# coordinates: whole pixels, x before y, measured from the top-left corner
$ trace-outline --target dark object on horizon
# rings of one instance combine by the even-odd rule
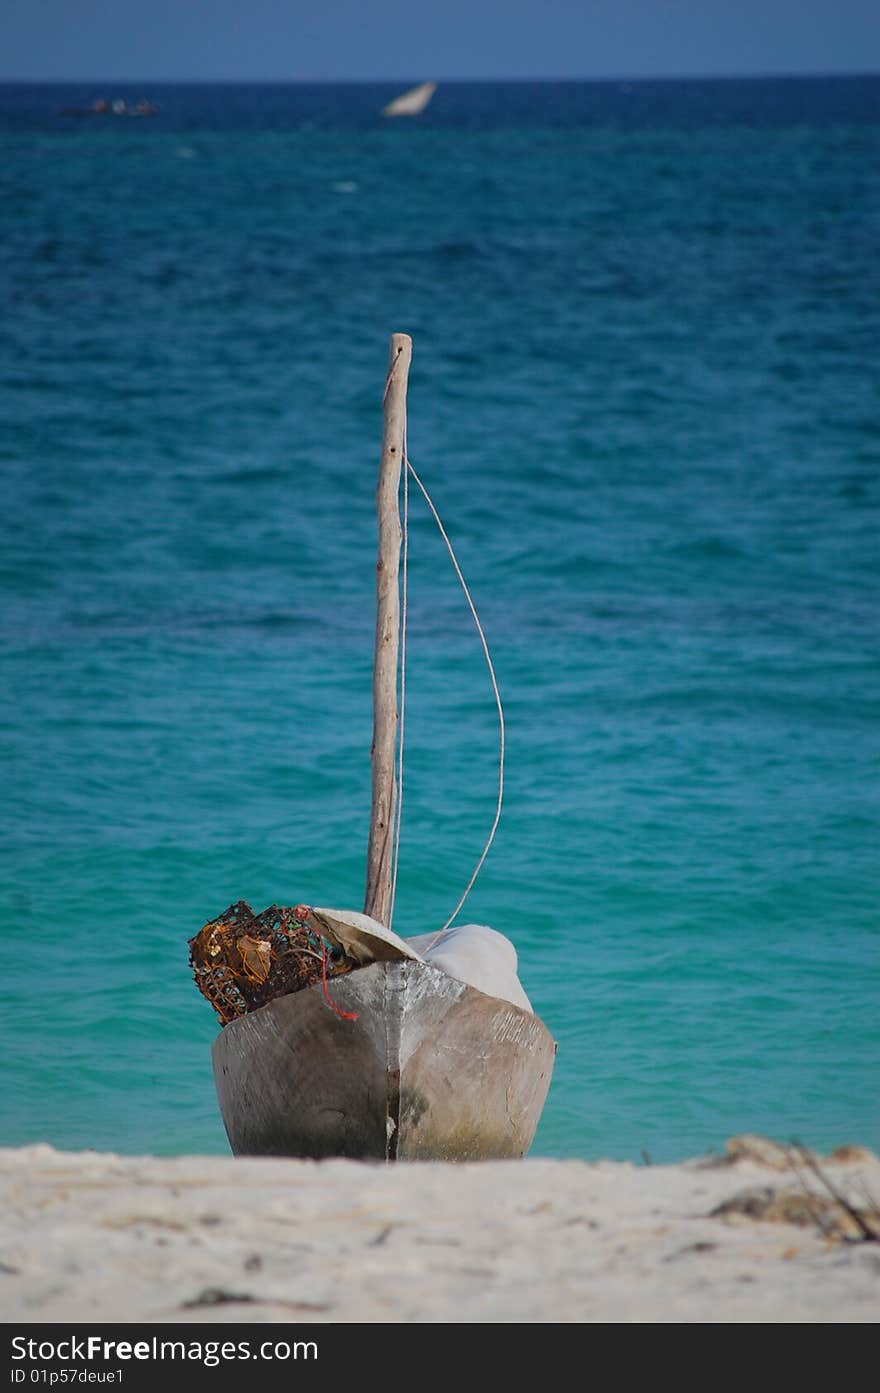
[[[64,108],[59,111],[58,115],[72,117],[95,116],[112,116],[143,117],[157,114],[159,108],[153,103],[144,99],[131,106],[122,98],[116,98],[112,102],[100,97],[94,101],[91,106]]]

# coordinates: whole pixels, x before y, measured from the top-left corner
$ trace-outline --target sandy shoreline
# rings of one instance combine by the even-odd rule
[[[44,1144],[0,1151],[0,1309],[4,1321],[235,1321],[404,1322],[875,1321],[880,1313],[880,1242],[862,1241],[819,1181],[801,1167],[799,1179],[775,1144],[754,1139],[731,1147],[741,1155],[698,1159],[671,1166],[636,1167],[628,1163],[533,1160],[462,1165],[430,1164],[390,1167],[340,1160],[320,1162],[199,1157],[159,1158],[59,1152]],[[822,1171],[865,1213],[880,1196],[880,1160],[861,1147],[822,1161]],[[806,1201],[803,1185],[825,1200]],[[733,1212],[712,1213],[733,1200]]]

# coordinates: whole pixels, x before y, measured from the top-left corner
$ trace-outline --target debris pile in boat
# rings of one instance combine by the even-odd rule
[[[257,915],[245,901],[239,901],[208,923],[189,942],[190,960],[197,986],[213,1007],[223,1025],[279,997],[323,981],[326,995],[326,979],[350,971],[355,963],[338,949],[328,948],[321,934],[304,922],[305,906],[283,907],[274,904]]]

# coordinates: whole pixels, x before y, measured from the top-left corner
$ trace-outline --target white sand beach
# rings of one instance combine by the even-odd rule
[[[737,1138],[720,1154],[669,1166],[546,1160],[385,1166],[355,1162],[198,1157],[160,1158],[60,1152],[44,1144],[0,1151],[0,1309],[4,1321],[451,1322],[860,1322],[880,1317],[880,1242],[867,1240],[807,1166],[792,1167],[785,1149],[760,1138]],[[821,1160],[822,1173],[880,1231],[875,1207],[880,1195],[880,1160],[862,1147],[846,1147]]]

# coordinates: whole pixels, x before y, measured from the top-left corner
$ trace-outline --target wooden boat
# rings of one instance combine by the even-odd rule
[[[234,1154],[313,1157],[341,1156],[377,1160],[521,1158],[531,1143],[549,1086],[556,1046],[548,1031],[536,1017],[510,1004],[488,996],[426,964],[378,962],[333,981],[333,999],[357,1020],[344,1019],[329,1010],[317,985],[281,998],[226,1025],[213,1045],[213,1063],[218,1099]]]
[[[332,1000],[325,980],[282,995],[227,1022],[213,1046],[212,1055],[217,1095],[230,1144],[235,1154],[311,1157],[343,1156],[375,1160],[514,1158],[524,1155],[531,1144],[549,1086],[557,1046],[544,1024],[533,1014],[516,976],[516,954],[508,939],[480,925],[447,930],[467,944],[468,927],[484,949],[497,939],[506,956],[497,971],[466,965],[454,976],[431,961],[431,935],[407,942],[389,930],[393,830],[395,823],[399,602],[398,573],[401,536],[398,496],[402,465],[406,467],[405,399],[411,344],[407,335],[393,335],[384,403],[383,441],[377,495],[379,534],[372,768],[373,794],[364,914],[295,907],[297,920],[346,955],[355,970],[332,978]]]

